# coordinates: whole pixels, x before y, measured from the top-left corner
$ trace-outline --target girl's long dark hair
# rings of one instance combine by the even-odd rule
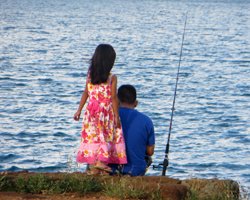
[[[110,72],[114,64],[116,56],[116,54],[112,46],[108,44],[102,44],[98,45],[92,58],[90,62],[89,72],[90,74],[91,83],[94,84],[98,84],[107,82]]]

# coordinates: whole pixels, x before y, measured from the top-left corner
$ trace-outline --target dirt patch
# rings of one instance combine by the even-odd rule
[[[0,200],[119,200],[116,198],[107,197],[95,194],[91,194],[83,196],[73,193],[71,194],[59,194],[55,195],[41,194],[22,194],[14,192],[0,192]]]

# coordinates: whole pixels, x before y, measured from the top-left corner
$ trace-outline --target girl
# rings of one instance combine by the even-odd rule
[[[117,79],[116,75],[110,73],[115,61],[116,54],[112,46],[107,44],[100,44],[96,49],[92,58],[88,72],[85,89],[82,95],[80,103],[77,111],[74,115],[74,119],[78,121],[80,117],[82,109],[89,97],[89,101],[83,117],[83,123],[81,137],[81,143],[77,155],[77,162],[82,163],[87,163],[91,165],[89,173],[94,174],[100,173],[102,171],[111,172],[111,170],[108,166],[109,163],[119,164],[123,164],[127,163],[124,140],[119,117],[118,109],[117,86]]]

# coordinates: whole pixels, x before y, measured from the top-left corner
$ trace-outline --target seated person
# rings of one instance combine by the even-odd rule
[[[136,99],[136,89],[131,85],[122,85],[118,90],[118,96],[120,104],[119,114],[120,116],[126,147],[126,151],[128,163],[123,165],[112,165],[113,172],[117,171],[121,174],[127,174],[133,176],[143,176],[145,173],[147,168],[151,163],[147,162],[152,162],[150,156],[152,156],[154,152],[155,137],[153,124],[150,118],[144,114],[134,109],[138,103]]]

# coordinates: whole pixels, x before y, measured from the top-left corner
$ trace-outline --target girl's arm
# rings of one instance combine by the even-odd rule
[[[79,105],[77,112],[74,114],[74,120],[79,121],[81,113],[82,110],[87,100],[88,96],[88,85],[87,87],[88,83],[88,77],[86,82],[85,89],[83,92]]]
[[[119,106],[117,94],[117,79],[116,75],[113,75],[112,78],[111,94],[112,100],[112,105],[115,117],[115,123],[118,128],[120,128],[121,127],[119,115],[119,110],[118,112]]]

